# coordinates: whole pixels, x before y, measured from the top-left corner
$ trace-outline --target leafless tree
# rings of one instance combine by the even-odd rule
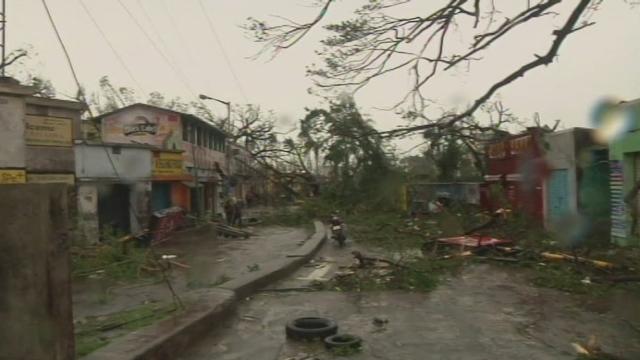
[[[534,69],[551,64],[558,55],[563,44],[570,35],[594,24],[591,17],[604,2],[600,0],[534,0],[501,2],[497,0],[451,0],[431,1],[433,10],[426,13],[405,17],[396,16],[403,8],[408,9],[419,0],[362,0],[363,5],[357,9],[352,19],[324,25],[331,35],[322,41],[322,48],[318,53],[324,58],[324,67],[310,67],[309,72],[319,88],[345,87],[356,91],[376,79],[399,70],[408,70],[412,84],[409,90],[394,107],[407,106],[416,114],[424,114],[429,102],[423,92],[436,76],[459,66],[481,61],[489,48],[495,47],[509,35],[527,24],[538,22],[543,18],[551,16],[563,20],[560,26],[549,29],[550,43],[544,54],[534,54],[530,60],[514,68],[506,76],[500,77],[466,107],[434,118],[423,118],[419,124],[411,124],[383,132],[387,136],[400,136],[431,129],[445,129],[457,124],[459,129],[476,126],[469,120],[501,89]],[[264,45],[261,54],[269,53],[274,55],[297,44],[314,28],[322,26],[328,15],[340,3],[335,0],[316,1],[319,11],[309,22],[297,22],[280,16],[278,25],[271,25],[261,20],[251,18],[245,27],[253,36],[254,40]],[[455,45],[460,34],[469,35],[465,47]],[[515,11],[505,16],[507,7],[516,7]]]

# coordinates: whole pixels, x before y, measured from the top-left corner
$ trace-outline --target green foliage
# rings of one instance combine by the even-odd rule
[[[535,272],[532,279],[533,283],[537,286],[555,289],[571,293],[595,296],[601,295],[607,291],[606,286],[595,283],[582,283],[586,276],[583,272],[577,270],[575,264],[563,262],[557,263],[549,263],[535,264],[534,267]]]
[[[375,207],[393,208],[398,202],[398,195],[403,182],[402,173],[393,166],[390,156],[386,151],[384,141],[368,120],[361,115],[353,99],[345,97],[340,101],[330,103],[329,109],[310,109],[302,121],[299,136],[308,155],[313,155],[317,162],[330,165],[330,184],[323,186],[323,196],[328,200],[344,207],[360,204]]]
[[[129,280],[138,278],[140,266],[147,262],[147,253],[145,249],[133,247],[130,247],[126,253],[123,253],[122,248],[113,244],[103,244],[94,246],[79,248],[75,248],[72,252],[71,264],[73,277],[84,277],[96,274],[108,279],[117,280]]]

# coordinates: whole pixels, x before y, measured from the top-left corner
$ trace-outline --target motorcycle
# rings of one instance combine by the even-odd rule
[[[346,240],[345,230],[345,226],[343,222],[336,216],[333,216],[331,220],[331,227],[332,239],[338,242],[338,243],[340,247],[344,247]]]

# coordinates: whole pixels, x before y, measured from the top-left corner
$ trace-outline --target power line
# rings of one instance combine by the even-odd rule
[[[78,88],[78,92],[84,102],[88,105],[85,94],[81,90],[81,86],[77,75],[66,47],[63,41],[53,18],[49,8],[45,0],[41,0],[56,36],[65,56],[75,82]],[[90,116],[93,118],[90,107],[87,106]]]
[[[119,3],[128,15],[151,44],[156,51],[163,59],[172,70],[178,79],[182,82],[186,89],[190,92],[193,97],[197,99],[197,96],[191,87],[186,77],[168,58],[161,50],[156,43],[133,14],[128,8],[122,1],[123,0],[118,0]]]
[[[142,12],[146,20],[150,25],[151,31],[159,41],[163,48],[165,53],[168,54],[167,59],[170,58],[173,67],[175,67],[177,63],[176,59],[172,55],[171,57],[171,52],[169,47],[160,34],[161,34],[151,17],[142,3],[142,0],[137,0],[138,5]]]
[[[123,2],[122,0],[118,0],[118,2],[139,29],[149,41],[158,54],[159,54],[171,69],[179,80],[180,80],[196,101],[200,103],[204,108],[208,108],[206,103],[199,98],[189,83],[188,79],[168,57],[160,48],[129,9]],[[144,14],[151,25],[153,31],[156,28],[140,2],[138,2]],[[161,36],[156,31],[156,35],[165,48],[169,51]]]
[[[141,94],[145,94],[143,88],[137,80],[128,66],[107,36],[100,26],[97,21],[94,17],[91,12],[83,1],[84,0],[78,0],[78,1],[100,34],[125,70],[130,78],[136,85]]]
[[[62,38],[53,18],[49,8],[45,0],[41,0],[45,9],[50,22],[63,51],[77,87],[78,89],[78,96],[82,98],[82,100],[85,104],[89,113],[90,118],[93,119],[94,117],[93,113],[89,105],[84,92],[80,83],[72,62],[69,54]],[[117,178],[121,179],[117,168],[106,147],[102,146]],[[104,145],[101,138],[100,137],[100,142]]]
[[[248,103],[248,99],[239,79],[228,56],[223,44],[216,31],[212,20],[203,4],[202,0],[199,0],[199,4],[208,23],[209,29],[217,43],[222,53],[228,68],[233,77],[238,88],[244,100]]]
[[[170,22],[173,31],[177,36],[179,38],[182,49],[187,54],[190,61],[194,58],[193,54],[190,48],[185,39],[180,31],[179,27],[174,20],[174,16],[172,16],[171,12],[166,0],[160,0],[166,12]],[[210,86],[212,83],[210,74],[207,78],[207,82]],[[142,7],[142,0],[138,0],[138,4]],[[145,13],[149,22],[152,22],[150,17]],[[156,34],[160,39],[162,39],[160,35]],[[212,73],[207,71],[207,75]],[[165,48],[169,48],[168,47],[165,43]],[[157,28],[153,27],[156,31],[157,33]]]
[[[173,31],[179,39],[180,45],[183,51],[187,54],[189,59],[194,58],[190,48],[181,33],[177,25],[165,0],[160,0],[160,1],[166,12],[169,19],[169,22],[171,26]],[[138,4],[141,4],[140,0]]]

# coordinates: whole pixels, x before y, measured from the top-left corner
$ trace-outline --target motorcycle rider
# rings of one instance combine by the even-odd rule
[[[344,246],[344,244],[347,238],[347,228],[345,223],[340,217],[337,211],[331,213],[331,218],[329,222],[330,226],[332,230],[332,235],[333,239],[337,240],[340,246]],[[340,226],[341,228],[340,230],[341,234],[336,233],[333,229],[336,226]]]

